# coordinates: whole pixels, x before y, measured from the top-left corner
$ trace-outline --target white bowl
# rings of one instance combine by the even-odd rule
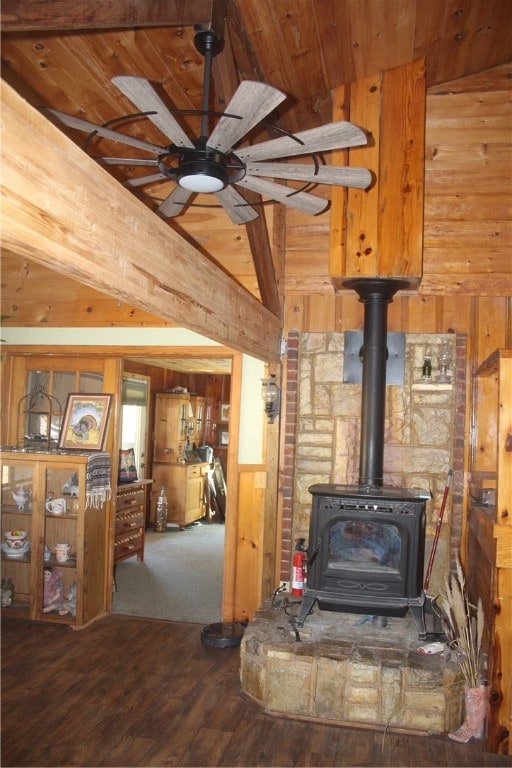
[[[7,547],[13,549],[19,549],[23,548],[26,543],[28,532],[20,530],[11,530],[4,533],[5,541]]]
[[[2,543],[1,548],[3,553],[8,557],[22,557],[30,551],[31,547],[30,543],[28,539],[22,547],[17,549],[9,547],[6,543]]]

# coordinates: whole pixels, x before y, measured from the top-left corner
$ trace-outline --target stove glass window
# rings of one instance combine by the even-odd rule
[[[329,554],[328,567],[338,569],[350,567],[351,570],[365,570],[393,572],[399,569],[402,542],[398,527],[389,523],[363,521],[355,519],[348,520],[334,523],[329,529]]]

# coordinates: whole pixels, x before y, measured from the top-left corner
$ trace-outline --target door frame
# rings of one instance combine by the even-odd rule
[[[239,436],[242,381],[242,353],[224,346],[157,346],[153,347],[145,346],[108,345],[103,347],[84,345],[79,346],[61,345],[6,345],[4,349],[6,369],[4,373],[10,383],[9,392],[18,391],[13,382],[12,373],[16,367],[16,358],[42,356],[49,358],[79,358],[83,360],[108,360],[116,363],[104,380],[105,390],[115,395],[114,423],[112,447],[113,461],[112,468],[117,478],[117,461],[120,439],[118,424],[122,396],[122,361],[131,358],[180,358],[231,358],[230,433],[228,448],[225,535],[222,621],[236,621],[235,611],[238,526],[238,514]],[[9,399],[7,414],[17,402]],[[111,590],[107,604],[111,606],[112,596]],[[47,362],[51,367],[51,359]]]

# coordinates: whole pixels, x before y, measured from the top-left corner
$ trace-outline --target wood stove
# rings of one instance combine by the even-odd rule
[[[425,498],[421,493],[399,488],[365,489],[359,487],[319,484],[310,488],[313,498],[310,530],[308,579],[297,624],[300,628],[317,600],[321,609],[369,614],[379,616],[404,616],[409,609],[414,616],[419,636],[426,637],[423,614],[424,594],[422,589],[425,533]]]
[[[308,550],[308,577],[301,608],[296,624],[302,627],[315,602],[323,609],[368,614],[376,616],[401,616],[411,609],[421,640],[426,638],[424,615],[425,594],[422,587],[425,538],[425,507],[429,492],[383,486],[384,421],[385,417],[387,337],[387,307],[396,292],[409,286],[405,280],[370,278],[358,278],[346,281],[345,286],[356,290],[365,306],[365,316],[362,355],[362,401],[359,480],[357,486],[318,484],[309,489],[313,497]]]

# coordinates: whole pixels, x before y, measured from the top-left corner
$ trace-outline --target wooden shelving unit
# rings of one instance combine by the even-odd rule
[[[87,507],[86,494],[86,473],[89,459],[84,455],[65,455],[61,453],[2,451],[0,455],[1,487],[1,516],[2,544],[6,530],[27,530],[30,547],[22,557],[11,556],[2,545],[2,578],[10,578],[14,585],[14,598],[12,604],[1,609],[3,613],[39,621],[63,623],[79,628],[106,611],[106,563],[108,522],[106,518],[106,505]],[[76,588],[76,602],[73,610],[44,610],[44,575],[47,568],[58,571],[61,579],[63,600]],[[46,500],[52,496],[66,498],[66,511],[62,514],[54,514],[47,510]],[[71,544],[70,558],[65,562],[59,562],[54,554],[57,543]],[[64,495],[63,489],[73,475],[77,479],[78,495]],[[45,546],[50,553],[50,560],[44,558]],[[27,500],[23,503],[15,501],[22,496]]]

